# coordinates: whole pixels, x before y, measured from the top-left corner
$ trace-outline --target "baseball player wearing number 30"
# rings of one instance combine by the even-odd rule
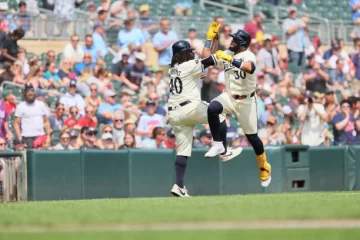
[[[181,40],[173,44],[172,48],[173,52],[173,56],[169,71],[169,78],[170,96],[168,104],[168,109],[169,123],[172,127],[175,134],[178,146],[175,164],[176,174],[176,183],[171,190],[172,195],[179,197],[190,197],[184,185],[184,176],[187,164],[187,159],[191,156],[194,127],[197,124],[207,124],[208,120],[207,115],[208,103],[201,101],[201,93],[200,77],[205,68],[215,64],[213,57],[209,57],[205,59],[195,59],[194,50],[187,41]],[[227,162],[241,153],[242,148],[231,149],[226,146],[226,128],[225,115],[218,114],[213,116],[219,124],[219,138],[224,139],[221,144],[224,144],[223,150],[220,154],[220,162]],[[215,33],[211,34],[215,37],[219,28],[217,28]]]
[[[216,64],[224,67],[225,75],[226,90],[211,102],[208,108],[208,120],[210,128],[214,141],[212,146],[209,151],[205,154],[205,157],[213,157],[225,151],[220,133],[220,124],[218,115],[223,113],[230,114],[235,114],[248,140],[251,144],[256,154],[261,183],[262,187],[267,187],[271,181],[271,167],[267,160],[262,141],[257,134],[257,108],[255,92],[256,86],[256,80],[253,74],[256,68],[256,58],[254,54],[247,49],[251,41],[250,35],[246,32],[242,30],[238,30],[235,34],[230,34],[233,38],[229,48],[230,52],[218,51],[213,56],[209,47],[205,47],[203,51],[203,57],[212,56]],[[208,38],[204,46],[210,46],[213,39]],[[212,22],[210,29],[216,24]]]

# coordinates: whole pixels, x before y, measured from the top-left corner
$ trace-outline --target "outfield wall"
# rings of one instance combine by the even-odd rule
[[[53,200],[109,198],[148,197],[163,197],[170,196],[170,191],[175,179],[174,163],[175,159],[175,150],[132,150],[110,151],[89,150],[83,151],[38,151],[32,150],[27,152],[28,200]],[[190,159],[185,177],[185,184],[191,195],[214,195],[311,191],[332,191],[355,190],[360,189],[360,146],[342,147],[327,147],[309,148],[308,146],[290,145],[279,147],[270,147],[266,148],[268,159],[272,166],[272,182],[268,188],[261,187],[254,153],[251,148],[247,148],[235,159],[226,163],[220,163],[218,158],[204,159],[205,150],[194,150]]]

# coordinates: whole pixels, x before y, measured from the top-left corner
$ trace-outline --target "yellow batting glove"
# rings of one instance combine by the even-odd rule
[[[212,22],[210,25],[206,34],[206,40],[210,40],[212,41],[216,36],[219,31],[220,27],[220,24],[217,22]]]
[[[230,62],[232,61],[232,56],[227,54],[224,52],[220,50],[219,49],[216,53],[216,58],[218,59],[222,59],[227,61]]]

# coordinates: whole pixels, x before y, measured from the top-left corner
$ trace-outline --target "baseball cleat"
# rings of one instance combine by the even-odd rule
[[[259,155],[256,156],[258,161],[258,166],[261,183],[262,188],[263,187],[267,187],[270,184],[271,180],[271,166],[267,161],[266,155],[265,152],[263,154]]]
[[[209,158],[214,157],[221,154],[221,153],[225,152],[225,149],[222,142],[218,142],[214,141],[211,148],[209,150],[205,155],[206,158]]]
[[[228,149],[227,147],[227,150],[225,154],[219,156],[221,162],[224,162],[222,163],[229,161],[237,156],[242,152],[243,148],[241,147],[233,148],[229,147]]]
[[[189,195],[187,190],[185,186],[182,188],[181,188],[176,184],[175,183],[171,191],[171,193],[176,197],[190,197],[190,195]]]

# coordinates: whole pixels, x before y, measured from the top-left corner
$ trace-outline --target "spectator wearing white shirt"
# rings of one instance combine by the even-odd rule
[[[150,149],[166,149],[164,143],[166,135],[164,128],[160,127],[155,127],[152,132],[152,138],[149,138],[143,141],[143,148]]]
[[[66,132],[62,132],[59,136],[59,143],[52,148],[54,150],[74,150],[74,149],[70,144],[70,135]]]
[[[73,63],[77,62],[81,62],[84,56],[84,54],[83,49],[79,43],[80,40],[78,35],[72,35],[70,39],[70,42],[66,44],[63,50],[63,55],[64,59],[68,59],[72,60]]]
[[[197,37],[197,29],[195,25],[191,25],[188,30],[188,38],[186,39],[184,39],[190,43],[191,47],[195,49],[195,57],[198,58],[202,55],[202,51],[204,43],[199,39]]]
[[[17,137],[23,141],[26,145],[28,149],[34,148],[33,144],[37,137],[46,135],[49,142],[51,130],[50,125],[48,118],[48,111],[43,102],[36,100],[35,95],[35,90],[32,84],[29,82],[25,84],[24,93],[24,97],[25,101],[21,102],[16,108],[15,115],[14,127],[15,131]]]
[[[60,98],[60,103],[62,103],[64,105],[65,109],[65,111],[69,112],[70,107],[75,106],[79,109],[79,113],[84,116],[84,112],[86,104],[83,97],[80,95],[76,93],[77,88],[76,87],[76,82],[75,80],[71,80],[69,85],[68,90],[66,94]]]

